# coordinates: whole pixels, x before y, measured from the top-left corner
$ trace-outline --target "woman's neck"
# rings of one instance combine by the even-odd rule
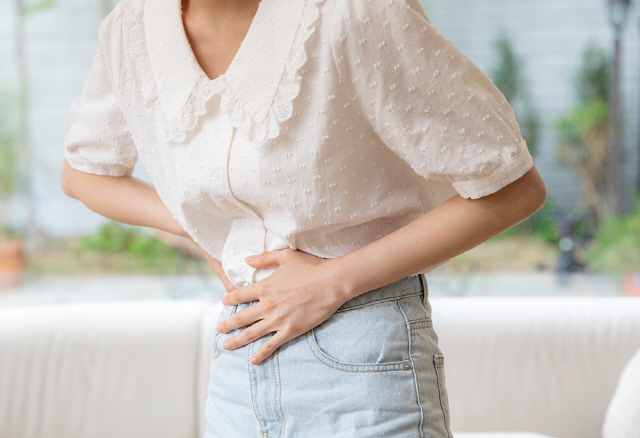
[[[183,14],[189,12],[190,15],[213,22],[219,22],[223,20],[231,18],[236,19],[241,19],[246,18],[251,19],[254,15],[260,0],[182,0],[182,10]]]

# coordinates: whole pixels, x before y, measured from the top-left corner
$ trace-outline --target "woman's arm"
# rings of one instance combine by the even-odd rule
[[[409,224],[357,250],[340,257],[333,259],[338,278],[342,278],[344,298],[349,299],[367,291],[388,284],[459,255],[473,248],[531,216],[545,204],[547,198],[545,186],[535,166],[520,178],[494,193],[477,199],[469,199],[456,195]]]
[[[115,177],[98,175],[75,170],[65,159],[61,176],[61,186],[65,194],[79,200],[90,209],[103,216],[116,221],[132,225],[156,228],[191,240],[195,245],[229,292],[235,288],[225,275],[220,261],[214,258],[196,242],[191,237],[174,217],[162,201],[153,186],[137,178],[130,176]]]
[[[61,186],[65,194],[80,201],[93,211],[103,216],[116,221],[132,225],[157,228],[184,237],[190,237],[164,204],[153,186],[137,178],[130,176],[113,177],[88,173],[77,170],[70,166],[65,159],[61,176]]]
[[[225,342],[224,348],[233,349],[254,341],[261,336],[272,331],[277,332],[252,357],[252,364],[260,363],[283,343],[307,331],[327,319],[347,300],[366,292],[388,284],[463,253],[527,218],[540,209],[546,201],[546,188],[535,166],[521,177],[492,194],[476,199],[469,199],[456,195],[412,222],[391,233],[348,254],[332,259],[322,259],[306,253],[289,249],[265,252],[246,262],[256,268],[278,267],[270,276],[251,285],[235,289],[223,297],[224,305],[233,305],[259,299],[259,304],[244,309],[221,322],[217,330],[224,333],[240,327],[252,324]]]

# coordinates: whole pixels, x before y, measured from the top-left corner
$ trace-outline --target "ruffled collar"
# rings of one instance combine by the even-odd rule
[[[142,89],[147,104],[152,110],[153,123],[159,129],[163,140],[180,143],[186,139],[186,134],[197,125],[198,118],[206,113],[206,102],[215,94],[221,95],[220,108],[228,117],[231,124],[239,128],[256,147],[260,147],[269,139],[276,138],[280,131],[280,125],[292,116],[292,100],[299,94],[301,79],[299,71],[307,59],[304,44],[315,29],[315,22],[319,14],[318,5],[324,0],[261,0],[248,32],[229,68],[224,74],[212,80],[207,77],[194,56],[182,23],[181,0],[132,0],[132,12],[127,15],[131,35],[130,42],[138,74],[143,82]]]

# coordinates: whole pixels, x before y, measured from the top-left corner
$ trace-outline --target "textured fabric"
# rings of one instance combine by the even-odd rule
[[[196,405],[196,390],[207,387],[208,375],[198,374],[198,360],[209,363],[210,351],[201,339],[202,320],[213,306],[209,302],[193,300],[140,300],[123,302],[112,301],[18,306],[3,306],[0,310],[0,438],[169,438],[198,436],[199,426],[196,421],[204,413],[200,404]]]
[[[0,306],[0,437],[39,438],[152,438],[203,437],[206,426],[205,407],[216,318],[223,306],[220,302],[140,301],[69,303],[51,306]],[[629,297],[447,298],[430,295],[433,322],[445,360],[446,385],[450,406],[452,431],[455,438],[476,438],[470,431],[483,431],[478,438],[513,438],[504,431],[530,431],[559,438],[601,438],[601,425],[622,371],[640,347],[640,299]],[[438,290],[438,282],[432,279],[430,290]]]
[[[115,176],[129,175],[140,158],[162,201],[195,241],[222,263],[223,270],[237,288],[263,279],[274,270],[253,268],[244,263],[244,256],[288,247],[326,258],[341,257],[402,227],[456,194],[473,199],[491,194],[523,175],[534,165],[510,106],[489,78],[432,26],[416,0],[262,0],[246,37],[226,73],[210,80],[196,61],[184,31],[179,0],[122,0],[100,25],[98,51],[82,93],[69,108],[64,155],[72,167],[85,172]],[[445,262],[423,269],[424,274]]]
[[[439,336],[439,345],[447,359],[447,388],[450,402],[452,430],[468,432],[527,431],[560,438],[603,438],[601,432],[606,410],[623,369],[640,346],[640,299],[629,297],[432,297],[433,321]],[[439,288],[432,279],[430,289]]]
[[[384,437],[407,438],[453,438],[449,426],[449,409],[445,384],[445,363],[432,322],[426,284],[420,276],[413,275],[346,301],[329,319],[302,335],[287,342],[257,366],[248,365],[248,358],[272,336],[267,334],[254,342],[232,350],[222,350],[222,342],[245,329],[240,328],[214,336],[211,360],[209,395],[206,404],[207,427],[203,438],[251,437],[314,438],[373,438]],[[219,321],[258,302],[227,306],[220,312]]]
[[[602,429],[602,438],[640,438],[640,348],[627,364],[622,372],[615,391],[607,410]]]

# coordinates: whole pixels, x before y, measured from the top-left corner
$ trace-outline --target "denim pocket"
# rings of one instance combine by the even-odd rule
[[[328,367],[348,372],[374,372],[412,370],[409,354],[409,337],[406,320],[396,298],[377,303],[369,304],[335,313],[326,320],[306,333],[308,345],[316,359]]]
[[[213,359],[217,358],[220,354],[220,352],[217,345],[218,339],[221,333],[220,333],[216,331],[213,338],[212,347],[212,351],[211,358]]]
[[[441,354],[434,354],[433,361],[436,373],[440,403],[444,417],[445,427],[449,438],[453,438],[450,428],[450,419],[448,399],[444,370],[444,356]]]
[[[232,306],[224,306],[219,314],[216,322],[216,326],[223,320],[226,319],[232,315],[237,311],[238,305]],[[217,358],[220,354],[220,349],[218,345],[219,338],[223,334],[218,332],[216,327],[215,332],[212,343],[212,351],[211,358],[213,359]]]

